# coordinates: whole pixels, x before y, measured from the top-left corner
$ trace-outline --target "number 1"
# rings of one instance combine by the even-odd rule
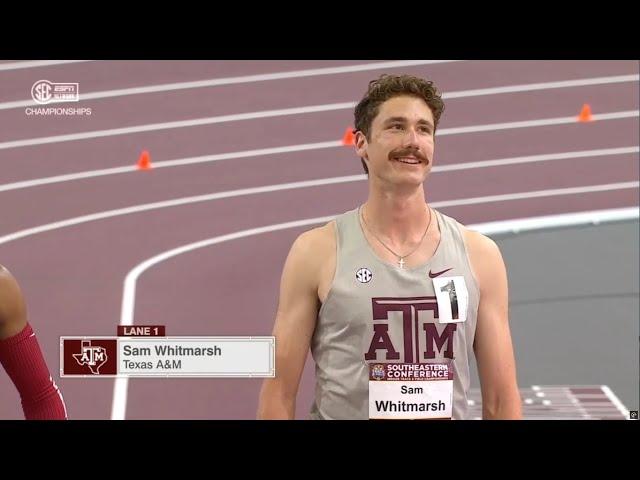
[[[446,291],[449,293],[449,297],[451,304],[452,319],[456,320],[459,319],[458,305],[456,289],[455,288],[455,284],[453,280],[452,280],[441,288],[441,293]]]

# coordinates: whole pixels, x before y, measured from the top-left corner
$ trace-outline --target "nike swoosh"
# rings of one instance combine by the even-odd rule
[[[449,271],[450,270],[452,270],[452,268],[449,268],[442,271],[434,273],[431,272],[431,269],[428,274],[430,278],[434,278],[439,276]]]

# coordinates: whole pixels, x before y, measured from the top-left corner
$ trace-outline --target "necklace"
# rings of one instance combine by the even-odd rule
[[[395,256],[398,258],[398,264],[401,269],[403,269],[405,263],[404,259],[408,257],[414,253],[422,244],[429,228],[431,223],[432,219],[431,209],[429,207],[429,221],[420,241],[414,249],[410,252],[404,255],[400,255],[394,251],[383,242],[369,226],[366,221],[362,207],[360,207],[360,216],[363,222],[367,229],[378,241],[384,247]]]

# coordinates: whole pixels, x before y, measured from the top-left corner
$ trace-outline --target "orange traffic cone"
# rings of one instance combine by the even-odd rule
[[[345,146],[351,146],[355,145],[355,137],[353,129],[354,128],[348,127],[345,132],[342,139],[342,144]]]
[[[148,170],[152,168],[149,152],[145,150],[141,154],[138,160],[137,164],[137,168],[140,170]]]
[[[589,104],[584,104],[582,108],[578,117],[578,121],[581,122],[589,122],[593,120],[591,110]]]

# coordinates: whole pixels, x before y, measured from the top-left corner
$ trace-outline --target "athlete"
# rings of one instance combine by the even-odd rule
[[[316,394],[310,413],[312,419],[431,418],[466,419],[471,359],[475,356],[479,375],[484,419],[521,419],[521,401],[517,386],[515,361],[508,319],[508,289],[506,267],[495,242],[433,208],[426,201],[424,183],[433,167],[436,130],[444,107],[440,93],[432,81],[408,75],[384,75],[370,82],[367,92],[355,108],[355,149],[368,176],[368,197],[365,203],[324,225],[301,234],[292,245],[282,273],[279,302],[273,332],[276,339],[276,377],[264,380],[259,399],[258,419],[293,419],[299,383],[309,348],[316,364]]]

